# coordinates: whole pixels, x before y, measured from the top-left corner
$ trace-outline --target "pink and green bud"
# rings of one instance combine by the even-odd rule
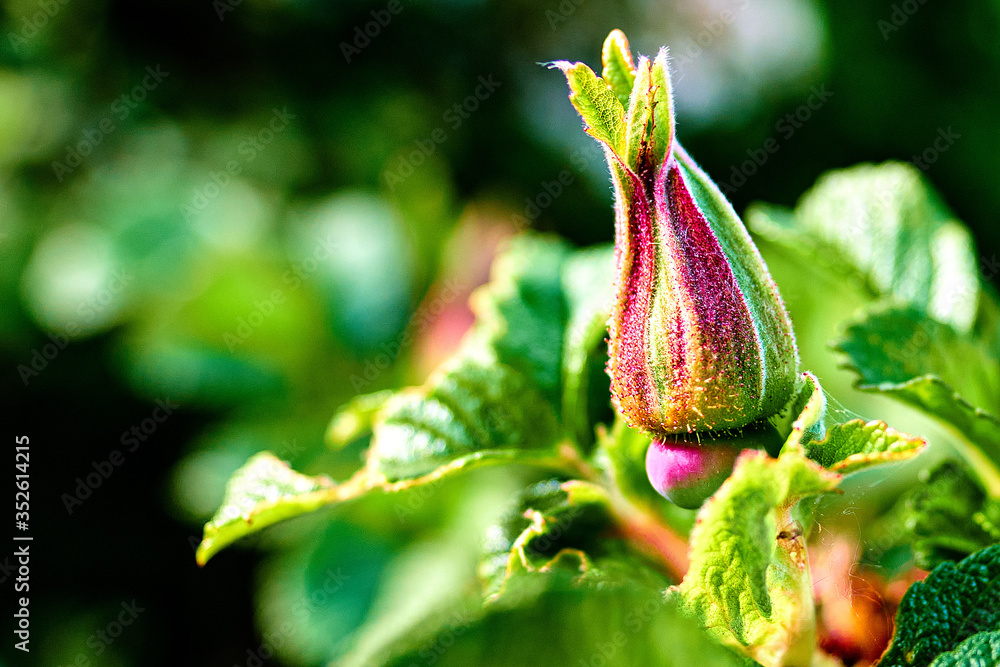
[[[604,69],[600,78],[583,63],[554,62],[566,75],[571,89],[570,100],[587,123],[586,131],[603,145],[611,170],[616,196],[617,297],[610,323],[609,366],[615,403],[631,425],[660,436],[701,431],[736,429],[776,415],[792,396],[798,371],[798,353],[790,319],[775,284],[741,220],[723,194],[677,142],[666,50],[662,49],[653,61],[643,56],[634,64],[625,35],[616,30],[608,37],[603,50]]]
[[[713,432],[698,434],[683,434],[664,436],[653,441],[647,450],[646,463],[647,474],[652,485],[659,494],[681,507],[695,509],[701,506],[705,500],[715,493],[732,472],[737,458],[744,449],[761,449],[775,455],[783,443],[777,432],[769,424],[765,423],[756,427],[740,432]]]

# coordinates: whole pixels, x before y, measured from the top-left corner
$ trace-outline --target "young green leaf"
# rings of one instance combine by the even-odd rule
[[[747,211],[747,224],[756,234],[797,254],[805,254],[842,275],[853,274],[873,299],[884,299],[909,304],[941,322],[954,326],[958,331],[968,331],[975,321],[981,291],[977,259],[970,234],[952,215],[914,166],[902,163],[887,163],[880,165],[864,165],[825,174],[799,202],[794,214],[775,207],[758,205]]]
[[[896,633],[891,645],[879,663],[880,667],[927,667],[941,655],[955,650],[962,642],[980,633],[1000,630],[1000,546],[992,546],[967,558],[958,564],[945,563],[937,567],[924,581],[913,584],[902,600],[896,619]]]
[[[249,460],[228,482],[224,502],[211,521],[205,525],[203,541],[198,548],[196,556],[199,565],[203,565],[218,551],[245,535],[283,520],[313,511],[339,498],[344,499],[353,493],[353,488],[339,488],[327,477],[309,477],[296,472],[272,454],[263,451]]]
[[[964,466],[949,460],[932,471],[925,471],[921,474],[920,485],[908,492],[898,503],[892,518],[901,523],[905,532],[905,540],[911,543],[916,564],[923,569],[930,570],[943,562],[960,560],[988,546],[1000,542],[1000,502],[988,498],[976,480]]]
[[[515,238],[506,250],[494,263],[489,284],[474,294],[471,303],[476,316],[476,333],[486,345],[494,350],[499,361],[519,371],[536,386],[551,403],[558,405],[560,397],[561,373],[564,337],[568,313],[563,292],[563,266],[570,254],[570,247],[564,242],[551,238],[530,235]]]
[[[803,386],[788,414],[799,414],[792,426],[792,431],[783,450],[800,450],[827,469],[842,475],[848,475],[875,465],[901,461],[914,457],[926,447],[926,440],[896,431],[882,421],[866,421],[853,415],[827,396],[814,375],[805,373]]]
[[[310,478],[295,472],[271,454],[263,453],[251,459],[230,481],[224,503],[205,528],[205,534],[197,559],[203,565],[214,553],[243,536],[277,522],[329,505],[354,499],[372,491],[393,492],[438,479],[477,466],[498,463],[525,462],[559,469],[559,460],[555,449],[559,430],[552,407],[520,373],[500,363],[473,339],[464,353],[438,371],[425,387],[404,391],[392,397],[379,412],[365,467],[339,486],[325,477]]]
[[[423,387],[400,392],[386,404],[375,427],[367,464],[391,481],[422,477],[443,466],[470,465],[494,461],[516,462],[520,459],[554,459],[559,430],[553,407],[524,375],[502,363],[487,349],[470,340],[464,352],[435,372]]]
[[[570,63],[566,61],[556,61],[551,66],[562,70],[566,77],[570,88],[570,100],[585,122],[587,133],[604,144],[614,154],[620,158],[625,155],[625,106],[606,81],[598,77],[585,63]]]
[[[800,499],[834,490],[841,479],[795,451],[784,451],[777,460],[762,452],[747,451],[741,456],[731,477],[703,507],[691,536],[691,569],[680,586],[672,590],[671,596],[680,599],[684,607],[725,644],[738,648],[766,667],[796,666],[807,667],[812,659],[815,642],[815,617],[812,599],[812,588],[802,528],[794,516],[794,507]]]
[[[243,472],[234,477],[234,493],[207,528],[202,560],[237,538],[279,520],[373,491],[394,492],[482,465],[522,462],[564,472],[568,466],[559,449],[565,432],[579,435],[581,445],[587,445],[602,404],[592,398],[604,365],[601,348],[612,280],[602,280],[613,260],[606,247],[573,255],[566,243],[533,235],[517,238],[495,265],[491,283],[473,297],[478,322],[459,351],[420,387],[359,397],[338,413],[328,428],[327,439],[335,448],[372,432],[365,468],[339,486],[326,479],[323,493],[282,500],[277,509],[258,504],[252,494],[242,497]],[[255,458],[243,469],[248,475],[264,469],[297,475],[271,457],[267,465]],[[268,520],[254,519],[252,524],[242,516],[261,512]],[[557,419],[560,405],[565,407],[565,426]],[[247,510],[234,514],[234,503]]]
[[[609,34],[604,43],[602,51],[602,77],[618,98],[624,108],[628,108],[629,100],[636,74],[633,58],[627,38],[621,30],[615,29]]]

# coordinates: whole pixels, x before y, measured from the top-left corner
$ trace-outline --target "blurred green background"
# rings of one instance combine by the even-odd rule
[[[776,0],[491,1],[149,0],[9,0],[3,4],[0,66],[0,348],[5,435],[28,434],[32,442],[32,663],[42,665],[317,665],[406,621],[414,597],[447,594],[471,578],[481,530],[528,474],[485,471],[430,495],[370,500],[276,528],[198,570],[192,557],[202,524],[220,503],[225,481],[251,454],[269,448],[301,470],[343,478],[360,465],[363,442],[335,454],[324,449],[323,432],[336,407],[357,394],[419,382],[457,343],[472,319],[464,300],[485,279],[498,244],[527,225],[585,245],[612,239],[611,191],[600,150],[582,132],[560,74],[539,65],[557,58],[599,63],[601,42],[614,26],[626,30],[637,53],[671,46],[680,139],[742,211],[753,200],[792,205],[822,172],[863,161],[915,160],[976,237],[986,276],[996,281],[1000,210],[1000,2],[963,0],[949,3]],[[824,346],[855,302],[768,256],[796,319],[806,360],[851,408],[885,419],[886,405],[856,396]],[[4,640],[0,657],[28,665]],[[14,584],[4,567],[2,587]]]

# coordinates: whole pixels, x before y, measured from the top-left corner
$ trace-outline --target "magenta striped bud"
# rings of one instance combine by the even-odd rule
[[[627,421],[657,437],[686,432],[736,429],[776,415],[792,397],[800,362],[789,315],[760,254],[728,200],[676,141],[666,49],[652,61],[643,56],[634,65],[625,35],[614,30],[605,42],[603,79],[581,63],[554,63],[568,76],[572,102],[586,122],[588,132],[603,144],[612,174],[616,196],[616,227],[617,297],[610,322],[609,365],[614,400]]]

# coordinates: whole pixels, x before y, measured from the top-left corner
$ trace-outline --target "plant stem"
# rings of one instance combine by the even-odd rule
[[[969,440],[967,436],[954,427],[947,428],[955,435],[957,444],[955,448],[961,457],[968,463],[972,473],[981,483],[989,498],[1000,501],[1000,470],[995,462],[990,458],[974,443]]]
[[[623,534],[644,554],[662,565],[671,578],[680,584],[689,567],[687,540],[677,534],[658,517],[649,511],[633,504],[624,497],[615,484],[609,484],[606,475],[584,460],[576,448],[567,444],[560,452],[561,458],[572,471],[579,477],[604,488],[609,497],[616,520]]]
[[[674,581],[680,583],[689,569],[688,546],[687,542],[653,515],[629,503],[619,496],[612,496],[613,504],[622,532],[645,554],[661,563]]]
[[[808,667],[812,664],[816,648],[816,620],[813,584],[802,526],[793,516],[794,502],[778,509],[777,524],[777,547],[768,577],[768,585],[776,605],[785,606],[788,622],[786,629],[787,642],[782,649],[781,662],[788,667]]]

